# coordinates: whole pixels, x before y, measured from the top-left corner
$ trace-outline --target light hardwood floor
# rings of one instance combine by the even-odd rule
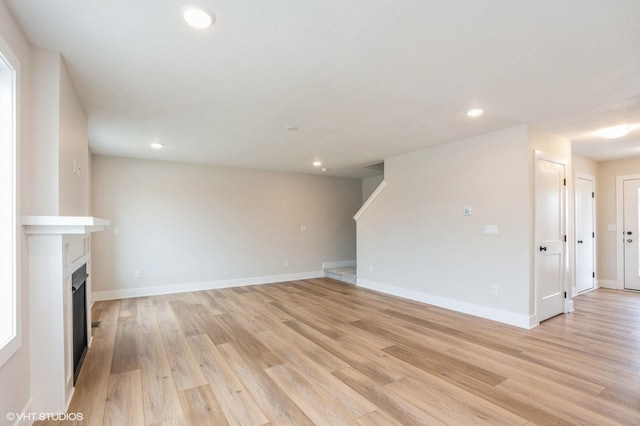
[[[85,425],[256,425],[307,424],[336,425],[500,424],[509,425],[610,424],[639,425],[640,417],[640,294],[598,290],[575,298],[576,312],[548,320],[535,329],[528,331],[322,279],[95,303],[93,317],[100,321],[77,384],[76,392],[69,411],[83,413]]]

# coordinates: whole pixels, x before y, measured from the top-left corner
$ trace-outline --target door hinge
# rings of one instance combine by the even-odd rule
[[[567,185],[567,181],[565,177],[563,180],[563,185],[566,186]]]
[[[565,300],[567,297],[567,293],[565,290],[564,295]]]
[[[595,272],[593,272],[592,275],[593,278],[595,278]]]
[[[592,192],[592,198],[595,198],[595,192]]]
[[[595,238],[595,232],[592,232],[592,238]]]
[[[567,240],[567,236],[565,234],[564,236],[564,242],[568,241]]]

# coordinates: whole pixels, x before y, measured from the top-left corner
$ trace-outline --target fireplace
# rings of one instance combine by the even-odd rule
[[[22,223],[28,235],[29,290],[30,358],[30,386],[33,403],[29,411],[39,413],[66,413],[74,391],[74,383],[83,360],[91,344],[89,329],[91,322],[90,300],[92,283],[91,276],[90,233],[102,231],[109,221],[92,217],[58,216],[22,216]]]
[[[88,345],[87,332],[87,321],[86,284],[88,276],[85,263],[72,274],[72,311],[73,349],[73,367],[74,375],[73,380],[74,386],[76,381],[86,354]]]

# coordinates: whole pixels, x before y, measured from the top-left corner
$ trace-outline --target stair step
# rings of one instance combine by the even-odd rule
[[[328,268],[324,270],[324,276],[328,278],[355,285],[357,282],[357,269],[354,265],[349,267],[335,268]]]

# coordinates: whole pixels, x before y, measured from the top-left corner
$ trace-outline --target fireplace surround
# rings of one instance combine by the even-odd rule
[[[50,216],[22,216],[22,223],[28,236],[29,292],[30,307],[29,320],[30,338],[30,382],[32,393],[32,408],[35,412],[58,413],[66,411],[73,395],[75,370],[74,358],[73,305],[73,283],[74,273],[84,269],[84,288],[83,292],[85,307],[84,330],[87,346],[91,345],[90,331],[91,327],[91,277],[90,234],[102,230],[109,225],[109,221],[92,217]]]

